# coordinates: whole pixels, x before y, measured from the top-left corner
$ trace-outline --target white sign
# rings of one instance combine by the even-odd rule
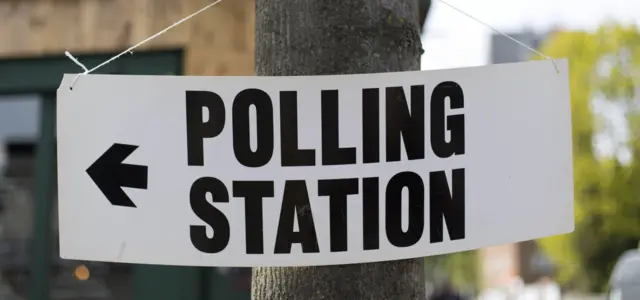
[[[572,232],[574,225],[570,99],[567,60],[558,60],[559,74],[550,62],[543,61],[448,70],[356,75],[281,77],[194,77],[89,75],[80,77],[70,91],[75,75],[66,75],[58,92],[58,159],[60,255],[67,259],[196,266],[288,266],[346,264],[412,258],[460,251]]]

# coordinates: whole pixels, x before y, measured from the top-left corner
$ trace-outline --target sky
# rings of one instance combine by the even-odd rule
[[[469,17],[444,4],[441,0],[433,0],[422,41],[425,52],[422,58],[422,69],[427,70],[487,65],[489,62],[490,46],[489,42],[490,36],[496,32],[482,23],[486,24],[506,34],[515,33],[529,30],[543,32],[553,28],[594,30],[602,22],[613,20],[623,23],[633,23],[640,24],[640,0],[538,0],[534,1],[516,0],[443,0],[449,4],[475,18]],[[620,142],[624,142],[628,133],[625,127],[623,111],[617,107],[600,101],[595,101],[593,109],[601,114],[612,127],[609,134],[602,134],[596,137],[596,148],[602,156],[616,155],[622,161],[628,161],[630,154],[624,147],[616,147]]]
[[[516,0],[443,0],[449,4],[463,11],[481,21],[505,33],[522,31],[528,29],[543,31],[557,26],[562,28],[579,29],[595,29],[599,23],[608,20],[617,20],[627,23],[631,22],[640,23],[640,0],[538,0],[534,1]],[[470,18],[437,0],[432,0],[433,4],[427,22],[423,43],[425,50],[422,60],[422,66],[424,70],[484,65],[488,64],[489,50],[489,36],[494,32],[479,22]]]

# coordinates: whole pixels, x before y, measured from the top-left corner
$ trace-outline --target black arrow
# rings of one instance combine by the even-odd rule
[[[126,193],[123,191],[122,187],[143,189],[147,189],[148,179],[148,167],[144,166],[124,164],[122,162],[138,148],[139,146],[115,143],[85,171],[102,192],[110,203],[115,206],[136,207],[136,206]]]

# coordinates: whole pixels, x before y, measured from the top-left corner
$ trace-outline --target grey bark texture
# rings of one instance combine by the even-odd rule
[[[417,0],[256,0],[255,61],[256,76],[322,75],[335,74],[352,74],[420,70],[421,47]],[[368,299],[410,300],[425,299],[424,261],[420,258],[415,259],[376,263],[333,266],[283,268],[254,268],[252,278],[252,300],[350,300]]]

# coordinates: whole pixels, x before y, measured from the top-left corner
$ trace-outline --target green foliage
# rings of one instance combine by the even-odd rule
[[[538,242],[558,266],[558,280],[566,285],[587,290],[598,291],[605,288],[611,270],[619,255],[626,250],[637,247],[640,236],[640,159],[640,112],[637,107],[640,100],[640,95],[636,95],[640,68],[640,33],[637,27],[605,24],[595,32],[558,32],[548,39],[541,51],[551,57],[569,59],[573,136],[575,211],[576,229],[574,233],[542,239]],[[631,163],[620,163],[616,157],[599,158],[594,150],[593,143],[595,135],[606,129],[602,118],[591,110],[591,104],[594,98],[599,98],[625,108],[627,112],[627,123],[631,140],[625,145],[631,153]]]
[[[425,258],[426,279],[438,282],[441,278],[439,277],[445,276],[451,280],[458,288],[463,288],[476,287],[478,282],[478,266],[477,251],[467,251],[443,255],[433,256]]]

